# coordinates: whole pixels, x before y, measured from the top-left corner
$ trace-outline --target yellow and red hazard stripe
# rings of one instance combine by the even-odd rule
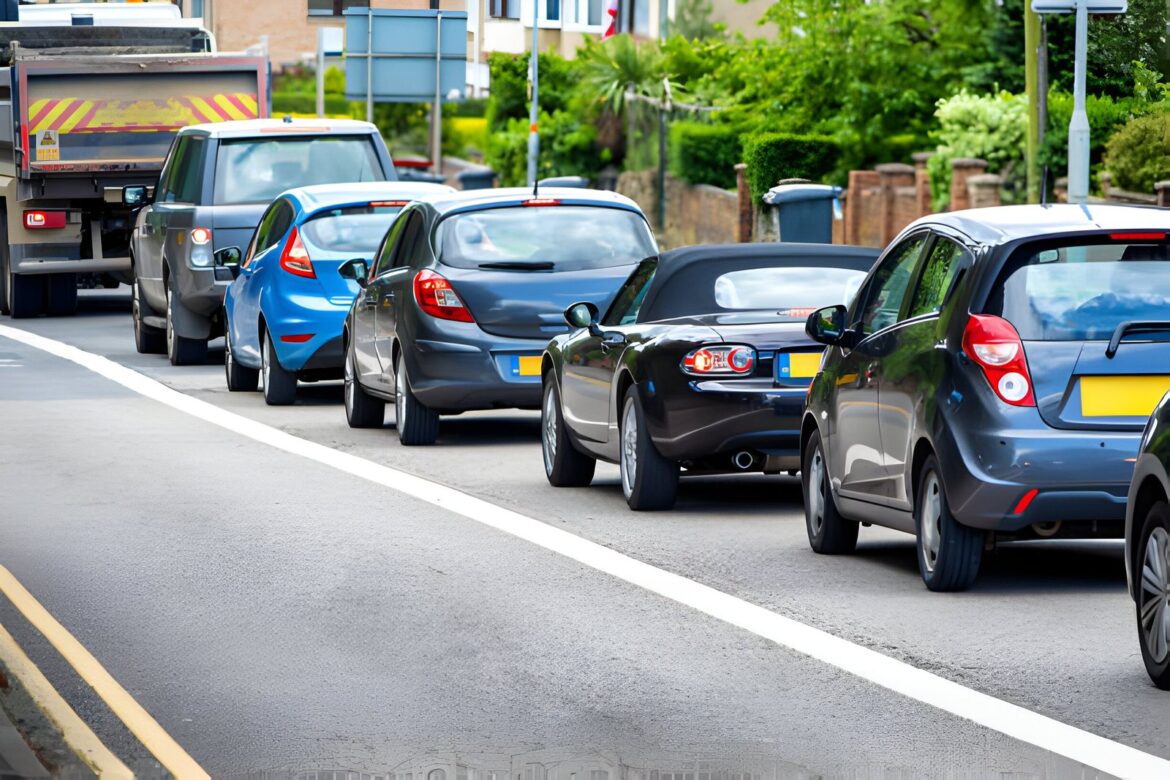
[[[258,118],[259,114],[257,95],[244,93],[224,93],[215,95],[133,100],[90,100],[78,98],[42,99],[30,104],[28,126],[33,135],[50,129],[62,133],[94,133],[119,132],[172,131],[191,124],[210,123]]]

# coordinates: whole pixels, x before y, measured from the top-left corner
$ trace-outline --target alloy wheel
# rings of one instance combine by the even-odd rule
[[[355,386],[354,385],[354,371],[352,350],[347,349],[344,365],[344,400],[347,413],[352,419],[353,415]]]
[[[172,310],[173,306],[172,298],[172,294],[168,286],[166,293],[166,299],[167,307],[165,324],[167,352],[169,356],[174,354],[174,345],[175,335],[174,331]]]
[[[808,517],[810,528],[814,536],[819,535],[823,527],[826,501],[826,493],[827,487],[822,449],[818,446],[810,462],[808,485],[809,500]]]
[[[557,407],[555,395],[555,391],[550,388],[550,392],[546,393],[544,407],[544,422],[542,430],[542,449],[546,474],[551,474],[557,451]]]
[[[1164,527],[1156,527],[1151,533],[1146,542],[1139,599],[1139,618],[1143,640],[1152,660],[1160,665],[1170,654],[1170,535]]]
[[[271,338],[266,334],[264,340],[262,348],[262,367],[263,385],[266,390],[270,389],[271,365]]]
[[[637,418],[634,403],[628,403],[623,417],[621,431],[622,442],[621,447],[620,466],[623,490],[627,498],[633,493],[637,470],[637,445],[638,439]]]
[[[925,494],[923,499],[919,533],[925,565],[929,571],[933,571],[937,562],[941,543],[942,489],[937,473],[931,471],[926,480],[924,487]]]
[[[401,357],[396,365],[395,386],[395,424],[398,429],[402,430],[405,424],[405,402],[406,382],[403,363]]]

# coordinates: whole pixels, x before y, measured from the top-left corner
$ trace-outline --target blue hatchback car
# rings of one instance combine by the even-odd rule
[[[217,252],[217,261],[231,267],[235,278],[225,294],[225,376],[230,391],[256,391],[262,375],[265,401],[271,405],[292,404],[296,398],[297,380],[313,381],[341,377],[343,362],[341,336],[345,318],[359,289],[356,282],[337,273],[344,261],[360,258],[369,262],[398,212],[411,201],[455,191],[449,187],[427,183],[385,182],[311,186],[288,190],[275,199],[263,215],[246,252],[233,248]]]

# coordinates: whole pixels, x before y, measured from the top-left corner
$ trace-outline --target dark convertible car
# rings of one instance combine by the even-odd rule
[[[796,471],[799,467],[799,425],[808,385],[818,369],[822,348],[804,334],[804,320],[815,307],[850,300],[877,256],[877,250],[815,244],[752,244],[684,248],[642,261],[632,273],[603,317],[595,304],[581,301],[564,312],[573,332],[553,338],[543,357],[542,441],[546,476],[554,486],[582,486],[591,483],[597,459],[619,463],[623,490],[631,509],[664,509],[673,506],[681,467],[688,472]]]

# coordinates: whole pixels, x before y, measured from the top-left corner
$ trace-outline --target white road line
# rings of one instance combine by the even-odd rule
[[[253,440],[389,488],[529,542],[840,669],[882,687],[1026,743],[1119,777],[1138,778],[1170,778],[1170,761],[1102,737],[966,687],[684,577],[650,565],[563,530],[435,482],[366,460],[295,436],[192,397],[104,357],[19,329],[0,325],[0,335],[73,362],[146,397]]]

